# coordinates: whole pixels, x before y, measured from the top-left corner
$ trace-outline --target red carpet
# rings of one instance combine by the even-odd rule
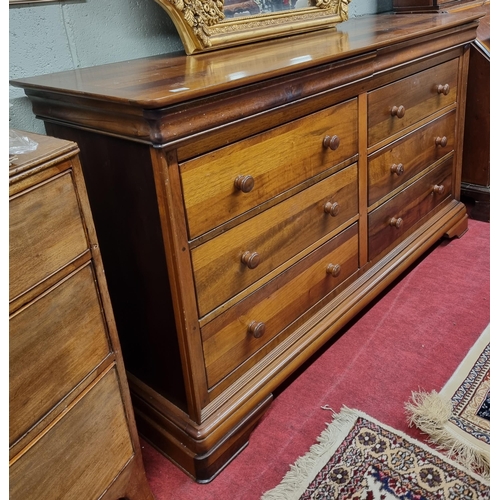
[[[279,483],[291,464],[308,450],[331,419],[331,413],[320,408],[326,404],[338,413],[342,405],[361,410],[382,422],[422,441],[420,430],[407,428],[403,406],[414,390],[440,390],[490,321],[490,225],[470,219],[468,232],[460,239],[444,240],[432,250],[343,331],[341,336],[329,344],[275,396],[274,402],[251,436],[249,446],[209,484],[201,485],[194,482],[145,442],[143,450],[143,458],[150,485],[156,499],[197,500],[211,499],[224,500],[258,500],[261,494]]]

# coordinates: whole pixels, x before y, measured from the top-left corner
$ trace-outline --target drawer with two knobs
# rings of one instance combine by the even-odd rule
[[[455,126],[456,112],[453,110],[436,119],[398,140],[379,150],[368,157],[368,206],[371,206],[405,184],[436,161],[453,151],[455,143]]]
[[[358,146],[357,125],[358,104],[356,99],[347,101],[214,151],[180,164],[183,196],[189,235],[192,239],[290,190],[307,180],[356,155]]]
[[[458,79],[458,59],[454,59],[407,77],[368,93],[368,146],[371,147],[393,135],[398,133],[437,112],[456,103]]]
[[[358,247],[359,243],[358,224],[354,223],[256,291],[202,328],[202,338],[208,384],[211,388],[256,353],[256,357],[262,357],[267,351],[258,353],[259,349],[270,343],[281,341],[283,331],[310,308],[328,295],[337,290],[358,270]]]
[[[395,244],[410,233],[411,229],[441,204],[451,196],[452,182],[453,154],[439,162],[430,170],[390,199],[371,212],[368,217],[369,231],[369,257],[371,261],[384,251],[390,249]]]
[[[313,249],[316,242],[327,235],[358,214],[358,165],[353,164],[233,228],[192,250],[192,262],[200,318],[228,300],[259,280],[266,280],[267,275],[309,247]]]

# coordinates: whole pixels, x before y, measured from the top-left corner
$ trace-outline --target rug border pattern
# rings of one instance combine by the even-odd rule
[[[344,500],[355,498],[348,484],[344,485],[340,473],[349,470],[349,482],[353,476],[358,479],[358,483],[354,483],[354,488],[362,484],[358,476],[379,478],[376,485],[392,498],[403,498],[409,500],[444,500],[450,498],[461,499],[459,488],[475,492],[471,497],[483,500],[489,499],[489,482],[421,442],[414,439],[400,431],[383,424],[362,412],[343,407],[339,414],[334,414],[334,419],[318,438],[317,444],[313,445],[308,453],[297,460],[292,466],[279,485],[263,495],[261,500],[305,500],[314,498]],[[365,460],[369,446],[354,448],[354,441],[361,438],[361,428],[376,434],[375,440],[387,442],[388,447],[381,451],[376,450],[372,456]],[[390,460],[394,458],[399,459],[408,450],[415,451],[411,458],[412,467],[398,469]],[[426,468],[426,464],[439,474],[439,478],[446,483],[432,484],[423,476],[418,477],[418,473]],[[319,486],[313,485],[317,477],[317,484],[326,488],[326,497]],[[445,484],[450,497],[443,496],[445,491],[440,487]],[[407,483],[416,484],[409,491]],[[340,487],[332,483],[340,483]]]

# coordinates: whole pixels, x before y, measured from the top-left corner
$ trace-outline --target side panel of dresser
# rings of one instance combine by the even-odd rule
[[[484,221],[490,221],[490,66],[490,26],[489,3],[488,4],[488,14],[480,20],[477,39],[471,46],[470,64],[467,94],[462,185],[462,195],[465,201],[472,200],[474,204],[471,211],[472,218]]]
[[[16,169],[16,163],[10,170],[10,418],[9,434],[10,454],[10,498],[107,498],[152,499],[142,465],[141,453],[113,316],[76,145],[44,136],[30,135],[40,146],[40,160],[30,153],[32,159]],[[51,153],[51,146],[59,154]]]

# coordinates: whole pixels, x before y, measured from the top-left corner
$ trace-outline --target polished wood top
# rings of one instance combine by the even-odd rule
[[[386,14],[369,15],[351,19],[338,25],[336,29],[330,29],[206,53],[187,56],[183,53],[175,53],[28,78],[10,81],[12,85],[30,89],[39,89],[76,96],[98,99],[150,109],[156,109],[238,87],[358,55],[377,51],[389,46],[449,29],[458,28],[467,22],[475,22],[486,13],[482,7],[454,13]]]

